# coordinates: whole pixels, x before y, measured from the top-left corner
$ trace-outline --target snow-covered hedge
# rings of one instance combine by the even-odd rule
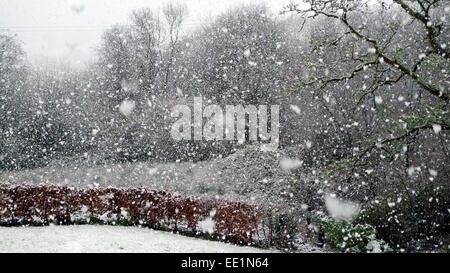
[[[264,222],[265,215],[264,210],[257,206],[234,201],[211,199],[188,196],[177,195],[162,191],[152,190],[145,188],[129,188],[125,189],[113,188],[82,188],[54,185],[32,185],[0,184],[0,225],[33,225],[93,223],[148,226],[153,228],[188,232],[202,235],[205,231],[205,223],[212,223],[206,231],[219,237],[236,243],[247,244],[266,241],[268,239],[265,232],[270,227],[265,227]]]

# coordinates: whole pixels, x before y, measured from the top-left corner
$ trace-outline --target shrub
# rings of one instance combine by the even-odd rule
[[[377,202],[370,205],[367,209],[367,216],[364,222],[371,225],[377,230],[377,237],[387,242],[395,251],[408,251],[431,250],[444,247],[449,244],[450,215],[448,209],[450,206],[450,191],[447,186],[442,186],[433,188],[428,187],[410,194],[404,195],[401,202],[391,202],[387,199],[382,199]]]
[[[387,246],[384,242],[376,240],[376,232],[375,228],[367,224],[354,223],[357,221],[338,221],[328,217],[324,217],[321,222],[321,227],[325,237],[325,241],[329,243],[331,247],[341,252],[352,253],[380,252],[384,252],[388,250]]]
[[[238,243],[253,242],[252,238],[256,235],[258,227],[262,218],[260,211],[256,210],[252,206],[238,202],[224,202],[219,206],[214,218],[216,225],[217,231],[222,234],[227,238],[233,241],[240,242]]]

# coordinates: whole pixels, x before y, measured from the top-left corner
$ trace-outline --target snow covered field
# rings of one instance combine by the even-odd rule
[[[269,250],[239,246],[231,244],[193,238],[162,231],[157,231],[146,228],[114,226],[84,225],[78,226],[57,226],[35,227],[0,227],[0,252],[115,252],[171,253],[250,253],[273,252],[277,250]]]
[[[263,152],[257,144],[240,150],[227,157],[193,163],[194,162],[164,163],[142,162],[100,165],[90,165],[86,162],[78,162],[72,166],[66,166],[56,160],[51,166],[17,171],[0,171],[0,181],[21,184],[30,184],[53,183],[81,187],[96,185],[103,187],[109,186],[126,188],[141,187],[146,187],[156,190],[165,190],[171,192],[198,196],[202,195],[248,201],[253,200],[259,200],[268,192],[273,192],[285,187],[284,182],[290,181],[291,175],[279,167],[279,161],[284,155],[282,151],[270,152]]]

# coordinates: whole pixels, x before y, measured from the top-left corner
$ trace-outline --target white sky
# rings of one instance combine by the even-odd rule
[[[23,42],[23,46],[30,60],[35,63],[39,61],[60,60],[77,65],[83,65],[91,59],[95,48],[99,43],[102,32],[110,26],[119,23],[125,23],[132,10],[143,7],[149,7],[155,12],[159,10],[166,1],[162,0],[0,0],[0,28],[8,28],[11,33],[16,33],[19,39]],[[198,26],[224,11],[241,3],[255,3],[266,2],[274,13],[280,11],[284,4],[291,2],[288,0],[177,0],[186,3],[189,11],[189,16],[185,24],[187,29],[192,29]]]

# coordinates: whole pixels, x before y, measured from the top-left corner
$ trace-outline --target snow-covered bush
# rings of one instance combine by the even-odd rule
[[[322,219],[321,226],[326,242],[333,248],[341,252],[352,253],[382,252],[388,251],[387,245],[383,242],[376,239],[376,232],[375,228],[367,224],[362,224],[344,220],[336,220],[332,218],[326,217]]]

